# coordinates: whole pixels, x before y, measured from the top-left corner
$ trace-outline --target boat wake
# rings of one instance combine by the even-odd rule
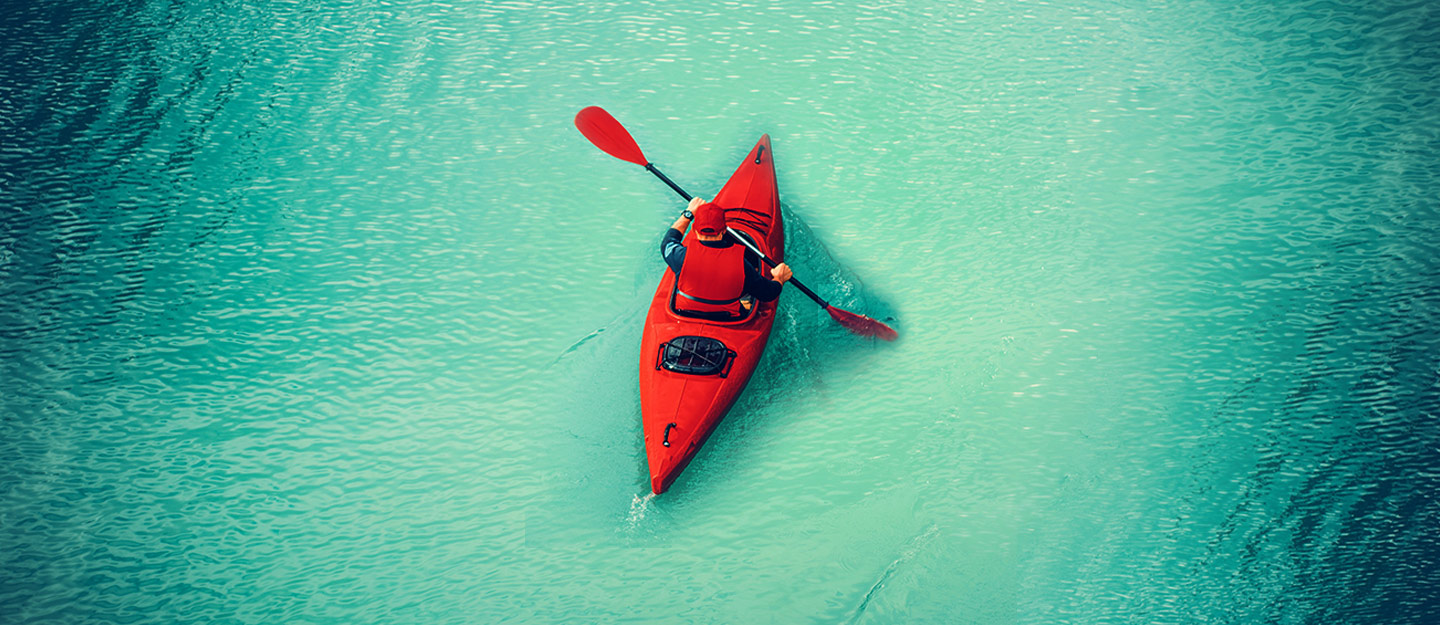
[[[876,580],[869,588],[847,622],[852,625],[858,622],[877,594],[902,565],[920,553],[923,549],[939,532],[939,525],[933,524],[911,539],[894,560],[884,568]]]
[[[616,342],[621,344],[638,341],[638,336],[632,340],[632,333],[637,334],[645,311],[643,303],[648,297],[637,293],[635,302],[623,308],[604,324],[573,343],[556,355],[548,366],[552,368],[566,360],[594,341],[597,345]],[[601,347],[599,352],[606,352],[605,348]]]
[[[599,336],[605,331],[605,326],[593,331],[589,334],[572,344],[553,359],[550,364],[552,367],[566,357],[566,356],[580,348],[585,343]]]
[[[791,265],[802,268],[809,282],[816,286],[817,292],[831,304],[847,312],[887,324],[894,323],[896,319],[891,307],[868,289],[858,275],[846,267],[814,233],[805,221],[788,206],[782,206],[787,226],[786,259]],[[862,327],[873,328],[875,324],[866,322]]]
[[[656,498],[655,493],[647,493],[643,495],[634,495],[632,501],[627,519],[627,529],[632,531],[636,530],[646,517],[652,503]]]

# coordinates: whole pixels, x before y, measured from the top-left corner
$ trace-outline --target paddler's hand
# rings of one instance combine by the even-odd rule
[[[771,269],[771,275],[775,282],[783,283],[787,282],[792,276],[792,272],[786,263],[782,262]]]
[[[687,207],[671,226],[671,228],[679,231],[683,234],[688,227],[693,217],[693,211],[705,202],[703,198],[697,196],[692,198]]]

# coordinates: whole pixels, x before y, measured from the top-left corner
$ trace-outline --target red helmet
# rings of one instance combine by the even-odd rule
[[[708,236],[715,236],[723,234],[726,230],[726,218],[724,209],[712,203],[704,203],[695,210],[693,224],[699,233]]]

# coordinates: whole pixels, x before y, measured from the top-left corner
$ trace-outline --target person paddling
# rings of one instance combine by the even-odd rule
[[[780,263],[770,270],[768,278],[757,269],[758,259],[743,246],[726,238],[726,219],[724,209],[695,196],[661,241],[661,256],[677,277],[675,307],[680,313],[700,317],[721,320],[740,318],[751,306],[748,295],[760,301],[771,301],[779,296],[783,284],[792,277],[791,269],[784,263]],[[693,223],[697,235],[689,244],[684,243],[684,232]]]

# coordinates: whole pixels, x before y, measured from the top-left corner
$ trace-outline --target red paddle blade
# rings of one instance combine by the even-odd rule
[[[870,317],[849,312],[829,305],[827,310],[832,318],[844,327],[856,334],[862,336],[879,338],[888,341],[895,341],[898,337],[898,333],[887,325]]]
[[[625,128],[607,112],[598,106],[591,106],[583,109],[576,115],[574,122],[577,128],[586,138],[603,151],[615,157],[644,167],[648,162],[637,144]]]

